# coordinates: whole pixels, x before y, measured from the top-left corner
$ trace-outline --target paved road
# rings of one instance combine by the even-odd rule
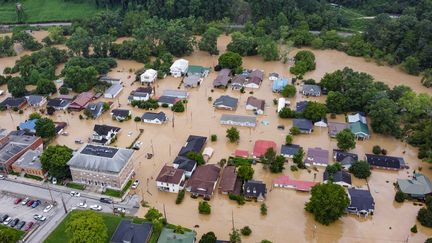
[[[12,28],[18,26],[27,26],[38,27],[38,26],[42,27],[59,26],[71,26],[72,24],[72,22],[49,22],[45,23],[38,23],[20,24],[4,24],[0,25],[0,28]]]

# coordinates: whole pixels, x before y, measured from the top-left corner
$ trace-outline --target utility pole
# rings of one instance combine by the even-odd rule
[[[232,229],[234,232],[235,228],[234,222],[233,209],[232,211]]]
[[[61,194],[60,192],[62,204],[64,209],[66,215],[68,213],[65,202],[64,201],[62,192]]]
[[[165,205],[164,203],[163,206],[164,216],[167,222],[168,222],[166,214]]]
[[[49,182],[47,182],[47,186],[50,196],[52,205],[54,202],[54,201],[51,190],[49,184]]]
[[[175,125],[174,123],[175,123],[174,119],[175,120],[174,110],[173,112],[172,125],[173,129]]]
[[[154,149],[152,141],[152,138],[151,141],[151,146],[153,157],[154,155]]]

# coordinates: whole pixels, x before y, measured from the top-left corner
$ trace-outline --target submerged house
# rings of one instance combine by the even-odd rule
[[[158,72],[156,70],[152,69],[148,69],[143,73],[141,74],[140,79],[140,80],[142,84],[146,83],[149,84],[153,83],[157,78],[157,76]]]
[[[30,96],[26,96],[27,101],[30,106],[35,107],[40,107],[44,105],[47,101],[47,100],[44,96],[38,95],[28,95]]]
[[[272,90],[273,92],[277,93],[281,92],[284,88],[284,87],[288,85],[289,83],[288,79],[277,79],[273,81]]]
[[[327,166],[329,161],[328,156],[329,158],[329,151],[321,148],[316,147],[318,148],[308,148],[307,155],[304,162],[306,166]]]
[[[111,114],[112,118],[118,121],[123,121],[131,118],[131,111],[126,109],[113,109],[111,112]]]
[[[239,99],[231,97],[227,95],[222,95],[214,101],[213,106],[214,107],[217,109],[233,110],[237,110],[238,100]]]
[[[354,134],[356,138],[362,140],[369,139],[370,137],[369,130],[367,124],[360,122],[362,121],[356,121],[358,122],[349,123],[349,127],[352,133]]]
[[[142,115],[141,120],[145,123],[155,124],[159,124],[159,125],[164,123],[169,120],[164,112],[154,113],[156,112],[146,112]]]
[[[253,110],[256,114],[260,115],[264,113],[265,105],[265,100],[259,99],[255,97],[251,96],[249,97],[248,98],[246,104],[246,110]]]
[[[113,99],[118,96],[123,89],[123,86],[119,84],[114,84],[108,88],[104,93],[104,98],[111,99]]]
[[[231,70],[229,69],[223,69],[221,70],[220,70],[218,75],[214,81],[213,82],[213,87],[218,88],[224,88],[228,87],[228,85],[231,80]]]
[[[268,149],[274,149],[272,150],[276,152],[276,146],[277,146],[275,142],[268,140],[257,140],[255,143],[253,151],[253,157],[255,158],[259,158],[263,156],[264,156]]]
[[[287,145],[281,145],[281,155],[285,157],[286,158],[292,158],[299,152],[301,147],[298,145],[294,144],[291,144]]]
[[[174,61],[170,68],[170,72],[173,77],[179,77],[183,76],[187,73],[189,65],[189,61],[188,61],[184,59],[179,59],[175,61]]]
[[[336,162],[340,163],[343,169],[348,170],[350,170],[349,169],[353,163],[358,161],[358,155],[353,153],[346,152],[341,150],[334,149],[333,152],[333,157]]]
[[[104,105],[107,103],[102,102],[98,102],[96,103],[89,103],[86,109],[87,112],[91,118],[95,119],[101,116],[104,111]]]
[[[190,135],[187,140],[185,144],[183,145],[178,154],[178,156],[187,156],[187,153],[192,152],[197,153],[201,153],[201,152],[203,149],[207,139],[207,137],[202,136]]]
[[[246,181],[243,185],[243,195],[247,198],[251,199],[255,199],[260,202],[264,201],[266,198],[267,191],[266,184],[260,181],[250,180],[248,181]]]
[[[86,91],[88,92],[83,92],[78,95],[71,103],[68,108],[68,109],[80,111],[86,108],[90,101],[92,101],[94,97],[94,92],[90,91]]]
[[[296,112],[303,112],[306,108],[309,103],[309,101],[300,101],[296,103]]]
[[[232,194],[239,195],[241,191],[241,185],[242,183],[236,172],[236,166],[225,166],[223,170],[219,185],[219,192],[223,194]]]
[[[232,115],[234,114],[223,114],[220,119],[220,124],[225,125],[238,126],[251,127],[255,127],[257,124],[256,117],[254,116]]]
[[[352,181],[351,174],[348,173],[344,171],[336,171],[335,173],[331,174],[326,170],[323,175],[323,183],[327,183],[331,181],[335,184],[337,184],[344,187],[351,188],[352,186]]]
[[[48,100],[47,105],[48,108],[50,108],[50,107],[56,110],[66,110],[70,104],[71,102],[71,100],[70,99],[60,98],[55,98]]]
[[[107,125],[102,125],[96,124],[94,127],[92,137],[92,143],[94,143],[102,145],[106,145],[111,144],[112,140],[115,139],[118,133],[121,129],[118,127],[111,126]]]
[[[202,66],[196,65],[189,65],[187,73],[187,76],[197,76],[201,78],[207,77],[209,73],[210,69]]]
[[[356,214],[360,216],[360,215],[367,216],[370,214],[372,215],[374,211],[375,207],[375,203],[373,198],[369,190],[363,190],[359,189],[352,188],[348,189],[348,195],[350,200],[350,204],[347,209],[348,212]]]
[[[122,220],[118,225],[109,243],[148,243],[152,235],[153,227],[152,223],[145,222],[138,224],[135,223],[131,220]]]
[[[202,77],[195,75],[188,75],[183,79],[183,83],[185,87],[185,88],[189,88],[198,87],[201,83],[203,79],[202,78]]]
[[[401,191],[411,197],[411,198],[423,200],[427,197],[426,196],[432,195],[432,184],[428,177],[426,175],[419,173],[414,173],[412,177],[412,179],[398,179],[397,182],[398,186],[400,190]]]
[[[27,99],[24,97],[14,98],[16,97],[8,97],[0,103],[0,107],[4,107],[8,109],[20,109],[24,108],[27,104]]]
[[[366,154],[366,158],[365,160],[369,163],[371,167],[379,169],[396,170],[402,169],[405,167],[405,163],[403,158],[401,157],[397,157],[380,155],[370,154]]]
[[[158,175],[156,179],[157,188],[161,191],[169,192],[173,193],[177,193],[184,188],[185,180],[185,174],[183,170],[181,169],[176,168],[172,166],[165,165],[161,170]]]
[[[187,183],[186,190],[191,193],[193,197],[201,196],[205,198],[203,199],[209,200],[212,196],[216,186],[220,173],[220,168],[213,164],[205,164],[207,165],[198,166],[195,171],[190,178]]]
[[[188,158],[185,156],[177,156],[173,162],[173,167],[177,169],[181,169],[184,171],[186,178],[187,178],[191,177],[197,166],[197,162]]]
[[[335,138],[337,134],[345,129],[349,128],[348,124],[344,123],[334,122],[328,122],[328,133],[330,137]]]
[[[303,118],[299,119],[294,119],[293,122],[293,127],[295,127],[299,128],[300,132],[306,134],[312,133],[313,129],[313,125],[311,121],[307,119],[302,119]]]
[[[292,179],[288,176],[281,176],[276,178],[273,181],[273,186],[276,188],[287,188],[294,189],[298,191],[308,192],[316,185],[320,183],[316,182],[299,180],[294,180]]]
[[[321,87],[318,85],[314,85],[304,84],[303,86],[302,93],[303,95],[310,96],[321,96]]]

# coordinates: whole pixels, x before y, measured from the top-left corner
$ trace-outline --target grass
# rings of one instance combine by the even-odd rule
[[[69,21],[80,18],[94,15],[96,13],[104,9],[97,9],[94,1],[47,0],[23,0],[19,2],[23,5],[25,17],[24,22],[29,23],[55,21]],[[15,9],[15,1],[8,1],[0,3],[0,23],[17,23],[17,15]]]
[[[371,20],[372,19],[363,19],[363,17],[367,17],[367,16],[357,10],[343,7],[344,8],[338,8],[334,10],[341,12],[340,13],[347,18],[350,24],[350,27],[346,28],[341,28],[338,30],[343,31],[352,32],[363,31],[366,29],[367,25]]]
[[[83,190],[85,189],[85,185],[71,182],[70,182],[66,184],[66,188],[67,187],[79,190]]]
[[[25,233],[24,231],[17,230],[0,224],[0,232],[4,230],[8,230],[14,233],[14,239],[21,239]],[[0,240],[2,243],[3,241]]]
[[[25,174],[24,177],[27,178],[36,180],[41,181],[44,179],[42,178],[41,177],[29,174]]]
[[[105,195],[115,197],[121,198],[126,192],[130,187],[132,183],[132,180],[129,180],[125,186],[121,191],[107,188],[104,193],[103,191],[103,195]]]

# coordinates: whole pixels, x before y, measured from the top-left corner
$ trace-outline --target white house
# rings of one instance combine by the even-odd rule
[[[314,126],[321,127],[327,128],[326,127],[328,126],[327,123],[326,119],[321,119],[321,120],[314,123]]]
[[[170,68],[170,72],[173,77],[180,77],[186,74],[188,70],[189,64],[189,63],[187,60],[183,59],[179,59],[175,61],[174,62]]]
[[[184,188],[184,184],[185,178],[184,170],[175,168],[174,167],[165,165],[161,170],[156,180],[157,188],[162,191],[174,193],[177,193]]]
[[[119,84],[113,84],[111,87],[106,90],[104,94],[104,98],[113,99],[123,90],[123,86]]]
[[[352,123],[359,122],[359,121],[364,124],[367,124],[367,122],[366,118],[363,113],[355,113],[357,114],[349,115],[348,116],[348,123]]]
[[[279,98],[278,101],[278,106],[277,111],[278,113],[285,107],[290,105],[290,101],[286,100],[288,99],[283,98]]]
[[[156,113],[154,112],[145,112],[141,118],[141,120],[145,123],[156,124],[160,124],[158,125],[165,123],[168,119],[165,113],[163,112]]]
[[[157,76],[157,71],[153,69],[147,69],[140,77],[141,83],[152,83],[156,80]]]
[[[92,143],[103,145],[109,145],[112,141],[117,135],[121,128],[112,126],[95,124],[93,131],[92,137],[91,139]]]
[[[202,154],[205,161],[208,162],[208,161],[212,156],[214,152],[214,149],[210,147],[206,147],[203,151],[203,153]]]

